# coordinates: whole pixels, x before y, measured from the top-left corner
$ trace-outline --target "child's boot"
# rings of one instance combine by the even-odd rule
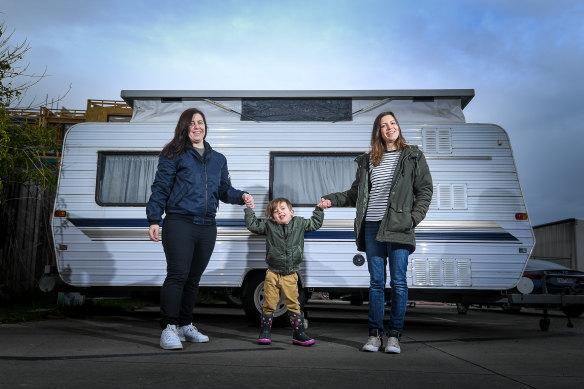
[[[257,342],[260,344],[267,345],[271,343],[271,330],[273,318],[273,314],[262,314],[261,321],[261,329],[259,337]]]
[[[305,346],[309,346],[315,343],[313,339],[307,336],[304,331],[304,318],[300,315],[294,312],[288,311],[290,321],[293,331],[293,343],[299,345]]]

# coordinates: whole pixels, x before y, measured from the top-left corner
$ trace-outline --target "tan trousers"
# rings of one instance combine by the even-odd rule
[[[280,299],[280,292],[282,293],[284,301],[289,311],[294,312],[300,315],[300,305],[298,299],[299,294],[297,286],[298,278],[297,272],[286,275],[279,274],[268,269],[266,272],[264,287],[264,293],[265,299],[263,307],[263,312],[266,314],[272,314],[275,310]]]

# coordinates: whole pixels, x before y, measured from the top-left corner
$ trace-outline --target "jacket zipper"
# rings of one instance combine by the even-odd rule
[[[289,252],[288,235],[288,231],[289,225],[285,225],[287,226],[283,229],[283,233],[285,242],[286,252],[285,266],[285,270],[287,274],[290,273],[291,269],[289,258]]]
[[[208,203],[208,180],[206,166],[206,161],[204,157],[203,159],[204,170],[205,176],[205,211],[203,217],[206,217],[207,215]]]
[[[396,184],[399,180],[401,175],[403,175],[403,167],[406,157],[404,152],[401,157],[399,165],[396,168],[396,170],[394,174],[394,179],[392,180],[392,184],[390,188],[390,196]]]
[[[206,153],[206,149],[201,157],[196,151],[194,151],[195,157],[201,161],[203,165],[204,169],[205,187],[205,210],[203,216],[204,219],[207,215],[208,203],[208,179],[206,167],[206,157],[205,159]]]
[[[394,189],[401,176],[402,174],[403,176],[403,166],[405,162],[404,162],[407,156],[406,156],[404,152],[403,151],[401,156],[400,154],[400,158],[398,166],[396,166],[396,168],[390,189],[388,201],[385,213],[385,215],[389,215],[389,210],[391,206],[391,197],[393,193],[393,189]]]

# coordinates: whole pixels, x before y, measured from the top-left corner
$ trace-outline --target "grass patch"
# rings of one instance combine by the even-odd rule
[[[63,314],[60,312],[56,303],[57,298],[55,293],[32,292],[24,296],[6,301],[2,301],[0,308],[0,323],[15,323],[28,321],[43,320],[54,317],[63,317]]]
[[[123,314],[144,307],[157,305],[150,300],[130,298],[94,298],[86,299],[82,305],[73,306],[58,304],[58,292],[45,293],[35,291],[25,296],[8,301],[2,301],[0,308],[0,323],[6,324],[51,319],[71,317],[85,317],[93,315]]]

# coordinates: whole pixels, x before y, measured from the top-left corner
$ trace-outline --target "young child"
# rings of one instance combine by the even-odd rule
[[[304,319],[301,314],[297,287],[298,277],[297,272],[303,259],[304,243],[304,233],[317,230],[322,226],[326,206],[321,202],[316,206],[311,218],[307,219],[298,216],[294,217],[294,211],[289,200],[285,198],[276,198],[269,203],[265,211],[265,221],[258,220],[251,206],[245,207],[245,223],[249,231],[257,234],[266,235],[266,262],[268,266],[264,286],[265,299],[261,321],[261,332],[258,340],[258,344],[270,344],[273,314],[280,299],[280,291],[281,291],[288,310],[288,314],[293,331],[293,343],[298,345],[309,346],[316,342],[304,333]]]

